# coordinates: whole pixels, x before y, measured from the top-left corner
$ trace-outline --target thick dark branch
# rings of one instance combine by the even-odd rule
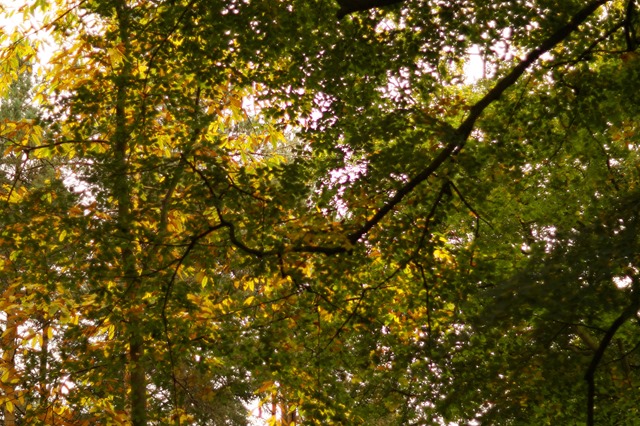
[[[574,15],[569,23],[557,30],[539,46],[531,51],[511,72],[504,77],[479,101],[471,107],[469,114],[456,130],[452,128],[444,132],[446,145],[434,159],[425,168],[402,187],[370,219],[365,222],[361,228],[347,236],[349,243],[355,244],[374,227],[420,184],[434,174],[439,168],[444,163],[463,148],[480,116],[489,105],[500,98],[503,93],[510,87],[515,84],[525,71],[530,66],[544,54],[571,35],[597,8],[609,0],[598,0],[591,3]],[[247,253],[260,257],[281,254],[286,251],[323,253],[329,255],[347,252],[349,248],[342,246],[336,246],[330,247],[301,245],[285,248],[266,250],[256,249],[248,246],[238,239],[235,232],[235,226],[221,218],[220,226],[226,227],[229,231],[230,240],[234,246]],[[354,12],[402,2],[404,0],[340,0],[342,16]]]
[[[288,248],[282,247],[274,249],[268,250],[257,249],[249,246],[239,239],[236,234],[236,229],[234,223],[228,221],[223,218],[221,210],[217,208],[216,209],[221,222],[216,226],[209,229],[214,230],[223,227],[228,229],[230,242],[237,248],[246,253],[259,257],[264,257],[283,254],[286,251],[304,253],[319,253],[328,255],[332,255],[349,251],[349,248],[345,246],[327,246],[298,245]],[[189,164],[193,172],[199,176],[206,186],[209,192],[214,199],[219,198],[208,178],[196,167],[183,156],[182,158]],[[207,231],[206,234],[193,237],[196,241],[211,231]],[[232,184],[232,186],[241,192],[251,195]]]
[[[339,6],[340,4],[340,9],[337,13],[337,18],[340,19],[347,15],[358,11],[362,11],[369,10],[375,8],[382,7],[394,4],[403,2],[406,0],[338,0]]]
[[[623,324],[635,315],[640,307],[638,297],[634,295],[634,300],[611,325],[603,337],[596,351],[593,356],[590,364],[585,375],[585,379],[588,385],[587,406],[587,426],[595,426],[594,416],[595,398],[595,373],[602,358],[611,341],[618,330]]]
[[[277,255],[281,255],[285,252],[312,253],[319,253],[327,255],[333,255],[349,251],[349,248],[344,246],[324,246],[302,245],[296,245],[288,248],[282,247],[269,250],[263,250],[250,247],[243,242],[237,237],[234,224],[223,219],[220,212],[217,212],[221,220],[219,225],[228,228],[230,242],[237,248],[246,253],[259,257],[264,257]]]
[[[624,25],[625,38],[628,51],[632,52],[636,50],[637,46],[637,41],[635,29],[634,27],[635,23],[635,17],[636,13],[635,6],[635,0],[629,0],[627,4]]]
[[[229,234],[229,238],[231,242],[234,246],[247,253],[253,255],[257,257],[262,257],[280,254],[282,250],[262,250],[253,248],[248,246],[238,239],[236,233],[236,229],[234,224],[223,219],[220,209],[217,209],[220,220],[220,226],[227,227]]]
[[[531,51],[510,73],[503,78],[479,101],[471,108],[469,116],[465,120],[458,129],[465,142],[472,131],[476,121],[487,107],[492,103],[500,98],[504,91],[517,82],[520,77],[526,70],[530,66],[545,53],[547,52],[570,36],[573,32],[601,6],[610,0],[597,0],[587,5],[575,15],[572,18],[566,25],[560,28],[548,38],[539,46]]]
[[[356,242],[373,228],[409,194],[420,184],[426,180],[448,159],[463,148],[473,129],[477,120],[488,106],[499,99],[508,88],[515,84],[526,70],[530,66],[545,53],[567,38],[596,10],[609,0],[598,0],[589,4],[572,17],[569,23],[557,30],[536,48],[531,51],[511,72],[504,77],[479,101],[471,107],[469,114],[456,130],[447,135],[447,144],[437,156],[433,159],[429,165],[396,192],[394,196],[389,199],[386,204],[357,231],[347,236],[352,244]]]
[[[375,226],[398,204],[416,187],[430,176],[448,159],[459,144],[457,134],[454,134],[453,139],[424,170],[412,179],[404,186],[398,190],[394,196],[371,218],[357,231],[348,236],[350,242],[354,244],[364,235],[370,231]]]

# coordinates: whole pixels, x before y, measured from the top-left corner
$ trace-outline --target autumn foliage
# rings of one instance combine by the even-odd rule
[[[0,38],[0,327],[0,415],[4,425],[273,425],[574,424],[633,424],[638,417],[640,274],[639,160],[640,68],[637,50],[638,13],[635,0],[494,2],[430,0],[382,1],[50,0],[0,7],[7,26]]]

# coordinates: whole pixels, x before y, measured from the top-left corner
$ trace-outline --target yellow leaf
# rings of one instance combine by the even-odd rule
[[[59,236],[59,242],[63,242],[66,237],[67,233],[67,231],[66,230],[62,230],[62,231]]]
[[[12,402],[10,401],[6,401],[5,406],[6,410],[10,413],[13,413],[14,409],[14,406]]]
[[[256,392],[257,393],[262,393],[267,391],[273,388],[274,386],[274,382],[272,381],[266,381],[268,382],[264,382]]]
[[[437,259],[442,260],[448,262],[450,262],[452,259],[451,255],[447,252],[443,250],[439,249],[435,249],[434,252],[434,257]]]
[[[108,47],[107,52],[109,56],[111,64],[114,68],[118,66],[122,61],[124,57],[124,56],[121,51],[117,48],[109,48]]]

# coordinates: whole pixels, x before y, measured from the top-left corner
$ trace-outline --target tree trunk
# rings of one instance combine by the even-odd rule
[[[142,318],[135,305],[139,298],[140,284],[137,268],[137,259],[132,245],[135,239],[132,233],[132,197],[128,170],[129,166],[127,157],[129,149],[130,130],[127,123],[126,106],[131,76],[130,39],[129,10],[125,2],[121,0],[115,4],[120,36],[124,50],[124,56],[116,83],[115,130],[113,138],[114,156],[114,167],[113,196],[117,203],[117,226],[118,240],[122,242],[121,255],[123,281],[121,289],[127,300],[132,302],[132,307],[126,314],[126,336],[129,346],[129,391],[131,410],[131,425],[136,426],[145,426],[147,422],[146,389],[146,374],[143,357],[144,351],[144,342],[141,324]]]
[[[15,374],[15,343],[17,336],[17,325],[15,319],[15,314],[11,312],[6,312],[7,318],[5,332],[1,342],[3,352],[2,356],[4,367],[10,371],[9,379]],[[6,401],[3,405],[4,423],[5,426],[16,426],[15,408],[16,398],[15,387],[8,381],[4,387]]]
[[[49,321],[45,321],[44,316],[41,318],[42,328],[42,347],[40,348],[39,361],[39,392],[40,394],[39,409],[44,411],[48,409],[48,382],[47,367],[49,343],[48,329],[49,325]]]

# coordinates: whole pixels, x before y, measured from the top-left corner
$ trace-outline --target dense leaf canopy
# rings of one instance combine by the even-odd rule
[[[1,414],[4,425],[246,425],[259,420],[271,424],[419,425],[462,424],[530,425],[555,424],[636,424],[639,415],[640,207],[640,71],[638,7],[635,0],[556,1],[416,0],[41,0],[0,8],[5,19],[22,22],[0,38],[0,134],[3,154],[0,169]]]

